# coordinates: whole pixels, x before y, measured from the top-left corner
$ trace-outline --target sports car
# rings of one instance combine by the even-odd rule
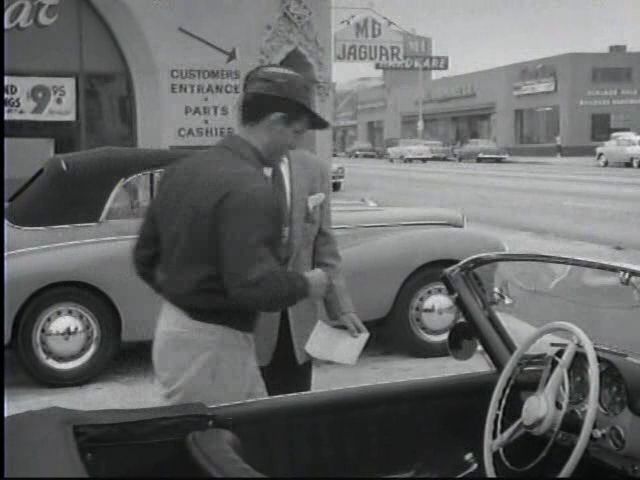
[[[487,160],[492,160],[498,162],[509,159],[509,154],[505,149],[501,148],[493,141],[486,139],[471,139],[460,148],[454,148],[454,157],[456,161],[460,162],[468,160],[474,161],[477,163]]]
[[[161,299],[136,275],[132,262],[132,250],[146,208],[153,197],[165,167],[187,155],[184,151],[107,147],[52,157],[10,200],[5,210],[5,288],[4,345],[15,348],[27,371],[41,382],[55,386],[85,383],[104,369],[122,342],[148,341],[152,338]],[[333,226],[343,259],[344,274],[358,314],[365,322],[386,327],[386,338],[400,350],[416,356],[447,355],[446,337],[453,318],[441,309],[449,300],[439,277],[443,269],[473,254],[505,250],[500,239],[467,230],[463,213],[444,209],[416,208],[386,208],[368,203],[333,203]]]
[[[640,268],[565,257],[502,253],[476,255],[446,269],[441,276],[454,303],[447,308],[458,316],[447,338],[454,359],[468,361],[481,345],[492,366],[486,371],[293,394],[213,406],[190,404],[134,410],[79,411],[55,407],[6,417],[5,476],[176,477],[190,476],[283,477],[539,477],[640,478]]]

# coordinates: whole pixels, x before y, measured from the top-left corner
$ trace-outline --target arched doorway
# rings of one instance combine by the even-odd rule
[[[52,3],[47,12],[47,20],[43,25],[28,18],[44,18],[39,14],[40,2],[33,0],[10,0],[5,2],[5,17],[8,10],[15,21],[5,26],[5,84],[9,81],[15,85],[16,95],[22,108],[17,109],[8,117],[5,109],[4,135],[5,139],[5,187],[18,183],[36,171],[41,161],[51,154],[75,151],[102,146],[136,146],[136,117],[133,85],[129,69],[121,50],[107,25],[87,0],[68,0]],[[34,104],[34,87],[38,90],[38,102]],[[56,96],[63,85],[65,98]],[[60,114],[60,104],[65,106],[65,115]]]

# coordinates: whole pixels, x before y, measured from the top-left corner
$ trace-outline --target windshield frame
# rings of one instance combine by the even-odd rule
[[[442,280],[453,295],[456,303],[465,318],[472,326],[490,358],[498,369],[502,369],[518,347],[514,340],[487,300],[487,296],[483,295],[474,276],[477,269],[483,266],[503,262],[531,262],[550,263],[596,269],[618,274],[625,273],[636,276],[640,276],[640,267],[623,265],[616,263],[607,263],[581,258],[539,254],[513,253],[487,253],[473,256],[447,269],[443,273]]]

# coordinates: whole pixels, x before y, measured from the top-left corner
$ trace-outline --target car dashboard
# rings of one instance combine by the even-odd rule
[[[640,478],[640,361],[625,354],[601,352],[596,345],[599,368],[600,388],[596,418],[589,443],[585,452],[585,458],[595,461],[623,475]],[[585,415],[589,386],[588,365],[586,355],[578,351],[568,371],[569,394],[567,411],[556,440],[561,445],[572,447],[575,443]],[[526,388],[522,393],[524,398],[532,392]],[[535,357],[542,358],[536,354],[529,358],[536,364]],[[555,356],[559,358],[562,353],[562,349],[556,352]],[[542,366],[536,365],[534,369],[540,371]]]
[[[590,456],[630,475],[640,478],[640,361],[622,354],[598,353],[600,384],[597,415],[590,442],[587,449]],[[570,388],[569,405],[575,415],[582,418],[585,412],[588,389],[587,363],[586,356],[578,352],[569,370],[569,380]],[[559,440],[572,441],[574,436],[567,433],[567,437]]]

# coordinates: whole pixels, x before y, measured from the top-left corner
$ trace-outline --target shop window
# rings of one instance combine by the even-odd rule
[[[550,106],[528,109],[515,110],[515,126],[516,130],[515,135],[517,144],[546,144],[555,143],[556,138],[559,134],[559,110],[558,106]]]
[[[591,119],[591,140],[597,142],[601,142],[609,140],[612,133],[631,130],[631,115],[627,112],[621,112],[617,113],[606,113],[592,114]]]
[[[592,68],[592,81],[595,83],[627,83],[632,81],[632,68],[628,67],[610,67],[606,68]]]
[[[85,101],[86,143],[86,148],[92,148],[105,145],[134,146],[132,133],[133,128],[131,115],[127,115],[131,110],[129,105],[131,97],[128,91],[126,74],[91,74],[86,77]]]

